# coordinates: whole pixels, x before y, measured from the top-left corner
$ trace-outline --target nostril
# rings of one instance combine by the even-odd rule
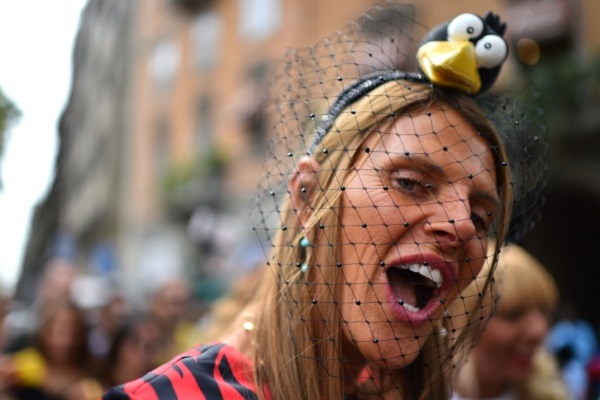
[[[457,236],[451,232],[447,230],[439,229],[437,229],[433,231],[435,235],[437,240],[441,242],[452,242],[457,241]]]

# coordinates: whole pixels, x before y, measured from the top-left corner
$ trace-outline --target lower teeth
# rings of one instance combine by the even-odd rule
[[[398,298],[398,303],[404,307],[404,308],[410,312],[415,313],[421,310],[420,309],[420,308],[415,307],[408,304],[402,300]]]

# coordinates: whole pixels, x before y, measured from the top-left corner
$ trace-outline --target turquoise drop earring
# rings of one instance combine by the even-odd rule
[[[306,254],[306,250],[310,245],[310,241],[305,237],[303,237],[300,241],[300,246],[302,249],[302,253],[304,257]],[[309,265],[305,262],[303,262],[300,268],[302,273],[306,273],[309,269]]]

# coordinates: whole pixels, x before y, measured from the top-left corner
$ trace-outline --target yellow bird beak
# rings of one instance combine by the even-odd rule
[[[449,87],[459,89],[467,92],[471,94],[476,94],[481,89],[481,80],[478,71],[474,45],[468,41],[459,41],[455,42],[443,41],[434,41],[426,43],[420,47],[417,53],[417,59],[422,70],[428,77],[433,84],[445,87]]]

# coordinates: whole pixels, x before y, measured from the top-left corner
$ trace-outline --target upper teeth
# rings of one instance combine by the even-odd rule
[[[407,264],[398,266],[402,269],[408,269],[412,272],[417,273],[431,280],[436,284],[437,288],[441,287],[443,282],[443,278],[442,274],[438,269],[432,268],[428,265],[420,264]]]

